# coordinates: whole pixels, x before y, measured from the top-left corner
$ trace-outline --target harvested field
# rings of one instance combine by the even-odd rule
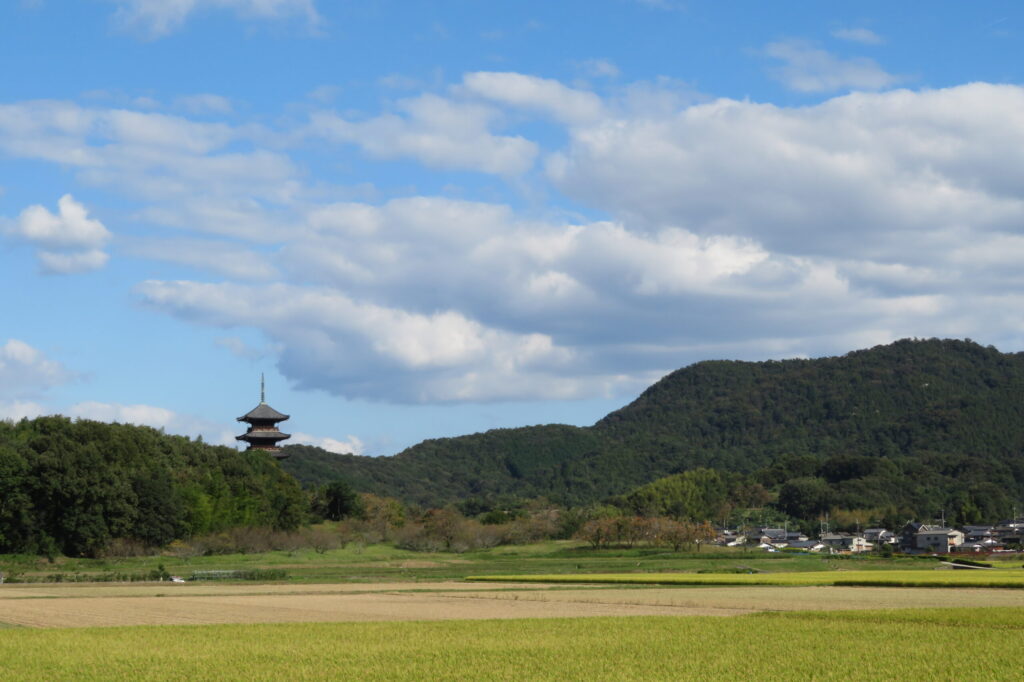
[[[597,586],[574,586],[568,589],[522,584],[418,583],[306,585],[168,584],[156,585],[101,585],[3,586],[0,590],[0,620],[5,624],[40,628],[133,625],[387,621],[665,615],[737,615],[759,611],[854,610],[889,608],[1024,606],[1024,591],[991,589],[820,587],[668,587],[613,588]]]
[[[3,600],[2,618],[5,623],[33,627],[78,627],[127,625],[398,621],[466,619],[580,617],[641,615],[677,615],[678,607],[621,603],[584,603],[530,600],[496,600],[490,597],[463,599],[461,591],[424,593],[407,591],[338,594],[220,595],[109,597],[62,597]],[[706,613],[714,610],[687,609],[695,613]]]

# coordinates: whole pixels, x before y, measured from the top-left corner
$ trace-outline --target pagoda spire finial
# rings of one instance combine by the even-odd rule
[[[261,371],[261,390],[260,403],[265,405],[265,384],[264,375]]]

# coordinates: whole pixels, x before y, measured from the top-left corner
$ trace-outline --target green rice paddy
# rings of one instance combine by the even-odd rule
[[[733,573],[664,573],[513,575],[493,575],[469,576],[466,580],[498,582],[583,583],[685,585],[739,585],[806,586],[821,585],[891,587],[957,587],[1024,588],[1024,569],[1001,569],[988,571],[959,570],[823,571],[737,574]]]

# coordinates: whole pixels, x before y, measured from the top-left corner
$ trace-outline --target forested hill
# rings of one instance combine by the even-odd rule
[[[152,428],[55,417],[43,417],[14,424],[0,420],[0,553],[33,553],[95,556],[113,539],[129,539],[150,546],[162,546],[174,539],[240,526],[266,526],[291,530],[306,521],[307,499],[294,479],[281,470],[267,453],[239,452],[231,448],[211,446],[179,436],[169,436]]]
[[[555,501],[575,504],[595,501],[673,473],[703,466],[750,474],[778,492],[787,481],[806,487],[817,505],[838,504],[847,508],[886,505],[925,510],[947,504],[978,505],[989,499],[1004,507],[1024,496],[1024,356],[959,340],[905,340],[833,358],[760,362],[708,361],[677,370],[646,390],[638,399],[588,428],[553,425],[497,430],[461,437],[425,441],[392,457],[339,456],[306,446],[289,446],[285,468],[307,483],[342,476],[358,489],[428,505],[478,498],[545,496]]]

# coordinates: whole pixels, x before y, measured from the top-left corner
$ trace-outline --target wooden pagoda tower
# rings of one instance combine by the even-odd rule
[[[259,405],[236,420],[250,424],[245,434],[236,436],[236,440],[243,441],[248,443],[247,451],[254,450],[262,450],[268,452],[278,459],[283,459],[289,456],[278,447],[277,443],[290,437],[290,434],[282,433],[278,427],[278,423],[289,419],[289,415],[281,413],[268,405],[265,401],[265,387],[264,378],[261,373],[261,395]]]

